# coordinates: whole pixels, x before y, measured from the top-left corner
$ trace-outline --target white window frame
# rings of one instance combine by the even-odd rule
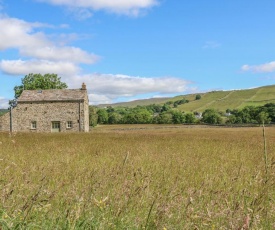
[[[71,129],[73,126],[73,125],[72,121],[67,121],[66,123],[66,127],[67,129]]]
[[[31,129],[35,130],[36,128],[37,130],[37,121],[31,121]]]

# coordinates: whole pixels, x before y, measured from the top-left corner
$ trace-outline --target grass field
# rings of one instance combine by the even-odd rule
[[[265,129],[266,139],[266,155],[264,149],[263,128],[214,128],[191,126],[136,126],[128,125],[126,126],[99,126],[89,133],[73,134],[16,134],[0,133],[0,229],[275,229],[275,129],[270,127]]]

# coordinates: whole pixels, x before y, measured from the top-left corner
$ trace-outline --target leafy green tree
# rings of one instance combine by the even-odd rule
[[[196,122],[196,118],[194,114],[192,113],[186,113],[185,115],[184,113],[185,119],[185,123],[190,124],[192,124]]]
[[[173,107],[177,107],[179,105],[184,104],[189,102],[189,100],[186,100],[184,97],[183,99],[175,101],[173,105],[175,106]]]
[[[153,104],[151,105],[146,106],[146,108],[148,111],[152,111],[152,113],[160,113],[162,110],[162,106],[160,105]]]
[[[92,106],[89,106],[89,125],[93,127],[95,127],[97,125],[98,117],[97,111],[96,107]]]
[[[158,116],[155,119],[155,123],[162,124],[172,124],[173,122],[173,117],[172,113],[168,112],[164,112],[162,113]]]
[[[109,113],[115,112],[115,109],[111,106],[107,106],[106,112],[107,111]]]
[[[209,124],[218,124],[222,123],[222,119],[220,113],[213,109],[207,109],[203,112],[202,116],[202,118],[203,116],[202,121]]]
[[[260,108],[260,111],[263,111],[268,113],[269,115],[270,120],[271,118],[271,122],[275,122],[275,103],[268,103],[266,104]]]
[[[62,89],[67,88],[67,84],[61,81],[57,74],[44,74],[46,75],[36,74],[31,73],[27,75],[22,79],[21,78],[22,84],[18,86],[16,86],[14,87],[15,97],[16,99],[20,96],[23,91],[23,90],[27,90],[46,89]]]
[[[98,117],[97,123],[98,122],[100,124],[107,124],[108,122],[108,111],[107,113],[106,109],[98,109],[97,113]]]
[[[183,113],[181,111],[177,110],[172,110],[172,118],[173,124],[180,124],[185,123],[185,117]]]
[[[171,108],[169,104],[165,103],[162,107],[161,112],[165,112],[170,110]]]
[[[137,113],[139,124],[141,123],[142,124],[148,124],[152,122],[152,114],[148,111],[145,109],[142,110],[138,112],[140,113]]]
[[[119,124],[121,122],[122,118],[122,117],[119,113],[115,112],[111,112],[109,115],[108,122],[110,124]]]
[[[227,118],[226,123],[229,124],[235,124],[237,120],[235,115],[231,115]]]
[[[129,113],[124,116],[124,122],[122,123],[131,124],[147,124],[152,122],[152,114],[147,110],[143,108],[138,108],[134,109]]]
[[[200,100],[201,99],[201,95],[199,94],[198,93],[195,97],[195,100]]]
[[[270,123],[271,119],[270,117],[269,119],[269,114],[266,112],[263,111],[259,113],[256,117],[257,122],[260,124],[265,124]]]

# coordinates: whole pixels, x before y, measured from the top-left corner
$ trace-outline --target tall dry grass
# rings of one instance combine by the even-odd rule
[[[76,134],[14,134],[0,133],[0,225],[2,229],[275,229],[275,144],[275,128],[266,128],[265,134],[268,157],[265,165],[264,146],[261,128],[193,128],[153,126],[108,126],[112,128],[98,128],[89,133]],[[266,165],[270,174],[266,178]]]

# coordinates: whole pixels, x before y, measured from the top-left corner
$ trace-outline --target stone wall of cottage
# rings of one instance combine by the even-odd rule
[[[10,131],[10,114],[9,112],[7,113],[3,114],[5,115],[0,116],[0,131]]]
[[[84,102],[79,103],[78,101],[70,102],[71,101],[66,102],[62,101],[63,102],[44,102],[20,103],[13,109],[12,114],[13,131],[34,132],[52,132],[52,122],[55,121],[60,122],[60,132],[71,132],[88,131],[90,126],[86,127],[86,119],[85,115],[86,107]],[[35,121],[36,123],[36,129],[31,129],[31,123]],[[72,128],[67,128],[67,124],[68,120],[72,122]]]
[[[84,130],[85,132],[89,132],[89,102],[88,97],[87,95],[84,101]]]

